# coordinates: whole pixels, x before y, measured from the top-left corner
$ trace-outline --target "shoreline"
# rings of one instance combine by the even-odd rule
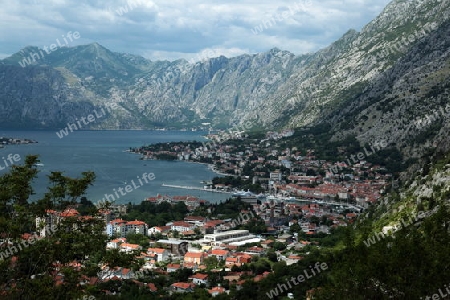
[[[216,169],[214,164],[205,163],[193,161],[185,160],[183,160],[184,162],[200,164],[205,165],[209,168],[208,169],[217,174],[223,176],[236,176],[231,174],[225,173],[223,173]]]
[[[236,176],[231,174],[225,173],[223,173],[216,169],[214,165],[212,164],[206,164],[208,165],[208,169],[209,169],[215,173],[222,176],[234,176],[232,177]]]
[[[172,161],[179,162],[184,162],[198,164],[205,165],[209,168],[208,169],[217,174],[223,176],[237,176],[231,174],[220,172],[222,171],[217,170],[214,164],[211,164],[202,162],[186,160],[174,160]],[[125,150],[122,152],[128,152],[128,153],[141,155],[142,158],[142,153],[137,152],[133,152],[128,149],[129,150]],[[141,159],[144,160],[158,160],[160,159]],[[170,160],[159,160],[161,161],[168,161]]]
[[[206,189],[198,187],[190,186],[184,186],[168,184],[163,183],[161,186],[165,187],[181,189],[194,190],[202,191],[206,192],[210,192],[228,194],[232,194],[232,192],[229,192],[212,189]]]
[[[200,164],[205,165],[209,168],[208,169],[217,174],[223,176],[236,176],[234,175],[226,173],[223,173],[216,169],[214,164],[205,163],[192,161],[184,160],[183,160],[184,162]]]

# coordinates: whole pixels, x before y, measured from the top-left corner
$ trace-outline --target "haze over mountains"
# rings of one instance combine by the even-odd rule
[[[337,139],[344,134],[355,134],[364,143],[387,135],[392,141],[407,144],[408,136],[420,134],[419,129],[407,125],[433,113],[437,104],[442,105],[448,102],[449,88],[449,1],[431,0],[410,1],[396,0],[390,3],[379,16],[358,32],[350,30],[330,46],[316,53],[296,56],[286,51],[273,49],[265,53],[228,58],[224,57],[208,58],[193,64],[184,60],[170,61],[150,61],[142,57],[113,52],[96,43],[70,48],[61,48],[32,61],[33,53],[40,53],[38,48],[29,46],[10,57],[0,61],[0,126],[8,128],[61,128],[101,107],[110,108],[111,115],[100,122],[88,124],[91,129],[137,129],[158,127],[192,127],[206,122],[217,128],[229,128],[249,121],[257,127],[262,125],[267,129],[315,125],[323,122],[333,124]],[[443,127],[433,135],[440,136],[447,130]],[[438,120],[445,120],[447,115],[441,112]]]

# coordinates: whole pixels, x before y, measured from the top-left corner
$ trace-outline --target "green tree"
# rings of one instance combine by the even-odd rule
[[[130,233],[131,234],[127,234],[126,238],[128,243],[137,244],[143,247],[144,249],[149,246],[149,238],[146,236],[142,234]]]
[[[214,256],[211,256],[204,259],[204,263],[206,266],[208,270],[214,269],[214,268],[218,267],[219,263],[218,259]]]
[[[32,183],[38,172],[36,165],[39,161],[37,156],[27,156],[23,165],[13,165],[10,171],[0,177],[0,233],[3,239],[9,241],[9,252],[1,251],[0,270],[0,284],[2,292],[2,299],[72,299],[81,298],[89,293],[88,289],[80,289],[80,281],[84,278],[97,275],[100,270],[99,264],[114,266],[126,264],[122,260],[123,254],[107,253],[106,248],[107,237],[104,233],[105,224],[101,215],[96,210],[91,216],[87,217],[69,213],[68,209],[73,209],[95,179],[95,174],[91,172],[82,172],[80,178],[72,178],[64,175],[60,172],[51,172],[48,177],[49,183],[47,191],[43,197],[33,202],[29,200],[33,192]],[[56,210],[62,212],[45,230],[44,226],[49,210]],[[21,237],[25,233],[31,233],[32,237],[25,240]],[[46,231],[45,237],[37,235],[40,230]],[[36,225],[36,217],[41,217],[42,222]]]

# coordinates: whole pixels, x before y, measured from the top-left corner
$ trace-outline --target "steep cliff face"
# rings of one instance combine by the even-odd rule
[[[184,121],[189,121],[189,117],[194,116],[194,121],[210,122],[216,125],[228,127],[248,118],[250,112],[259,109],[262,103],[268,96],[277,92],[277,88],[296,70],[295,57],[290,53],[274,49],[268,52],[251,56],[247,55],[229,59],[224,57],[213,58],[190,66],[184,60],[170,66],[157,77],[153,72],[145,74],[135,91],[123,91],[122,98],[127,97],[128,101],[141,109],[148,118],[157,118],[161,123],[165,120],[176,121],[181,115]]]
[[[228,58],[218,57],[191,64],[184,60],[172,61],[150,61],[137,56],[112,52],[96,43],[90,45],[59,49],[34,60],[29,56],[41,51],[34,47],[28,47],[9,58],[0,61],[0,105],[2,109],[2,126],[15,127],[38,126],[43,129],[57,127],[84,116],[100,106],[110,108],[111,114],[102,121],[89,124],[89,128],[151,128],[155,126],[197,126],[204,122],[212,123],[214,127],[229,127],[245,123],[267,128],[304,126],[327,121],[349,133],[360,133],[374,129],[376,120],[387,134],[392,126],[382,120],[381,113],[362,124],[349,121],[363,103],[387,103],[383,98],[390,88],[395,95],[397,91],[415,89],[415,82],[407,73],[416,72],[446,78],[446,71],[445,36],[433,37],[448,26],[449,1],[429,0],[404,1],[393,0],[378,17],[358,32],[351,30],[330,46],[313,54],[296,56],[289,52],[273,49],[265,53]],[[426,69],[410,69],[412,59],[425,68],[424,59],[428,60],[428,68],[439,67],[439,72]],[[415,117],[423,111],[415,111],[411,102],[409,118]],[[423,78],[421,86],[428,85],[427,78]],[[407,95],[398,94],[399,102]],[[391,81],[394,72],[397,84]],[[383,118],[393,118],[388,113]],[[412,81],[404,81],[410,77]]]
[[[0,67],[0,127],[5,128],[56,128],[69,121],[73,120],[75,116],[83,116],[94,108],[94,97],[87,92],[80,86],[72,86],[67,83],[67,78],[62,75],[60,71],[47,67],[35,67],[35,66],[24,68],[14,66],[4,65]]]
[[[28,123],[10,114],[12,110],[24,112],[30,110],[30,106],[35,105],[47,112],[45,116],[29,114],[30,121],[43,127],[50,127],[84,116],[76,114],[104,106],[111,107],[111,115],[101,123],[90,123],[91,128],[150,128],[155,125],[162,126],[178,125],[183,126],[196,126],[203,122],[211,122],[216,126],[228,127],[235,120],[245,119],[247,112],[257,108],[260,103],[270,94],[276,92],[276,87],[295,71],[295,56],[288,52],[274,49],[266,53],[229,58],[219,57],[192,64],[184,60],[169,62],[152,62],[136,56],[114,53],[95,43],[91,45],[60,49],[34,61],[30,58],[33,53],[39,53],[40,49],[33,47],[26,47],[22,52],[2,61],[0,68],[2,91],[0,97],[1,103],[13,103],[16,105],[5,107],[3,124],[13,127],[21,127],[21,123]],[[65,113],[56,111],[54,101],[42,99],[58,99],[58,106],[77,107]],[[25,86],[35,94],[27,94]],[[59,83],[55,88],[54,79]],[[19,86],[19,90],[12,87]]]
[[[450,121],[450,22],[448,21],[417,43],[388,70],[371,83],[361,94],[350,97],[346,104],[331,114],[328,119],[335,125],[335,139],[350,134],[356,135],[360,141],[369,143],[383,139],[403,150],[407,157],[416,157],[435,147],[439,152],[450,152],[448,133]]]
[[[295,74],[280,89],[284,92],[278,95],[293,107],[289,107],[290,118],[281,118],[282,124],[294,126],[311,124],[323,121],[329,113],[334,111],[349,99],[358,95],[375,80],[393,67],[396,62],[407,54],[411,48],[436,30],[448,20],[450,9],[449,1],[430,0],[426,1],[392,1],[379,16],[363,28],[361,32],[350,31],[329,47],[315,54],[310,61],[306,61],[304,68]],[[273,106],[279,99],[268,99],[267,106]],[[439,61],[439,57],[434,58]]]

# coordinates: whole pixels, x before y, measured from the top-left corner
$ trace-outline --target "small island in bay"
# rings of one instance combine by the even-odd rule
[[[38,143],[37,141],[29,139],[16,138],[4,137],[0,137],[0,148],[2,148],[6,145],[12,145],[25,144],[29,144]]]

